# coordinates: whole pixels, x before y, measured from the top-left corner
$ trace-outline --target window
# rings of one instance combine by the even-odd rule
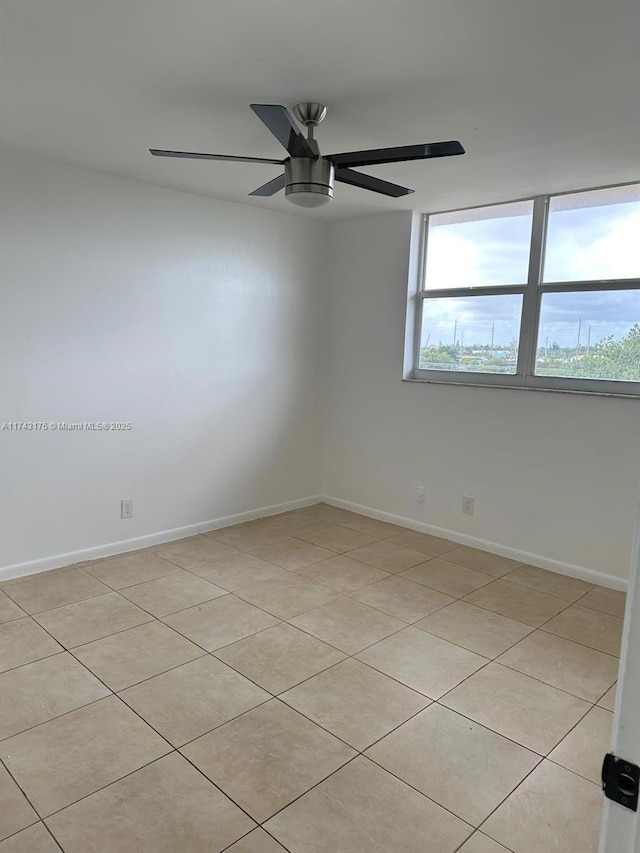
[[[413,379],[608,393],[640,396],[640,184],[549,196],[425,217],[422,275],[417,297],[416,350]]]

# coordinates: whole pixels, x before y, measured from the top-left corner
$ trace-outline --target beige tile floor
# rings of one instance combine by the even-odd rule
[[[141,551],[2,583],[0,602],[0,853],[350,853],[596,853],[602,803],[598,773],[610,736],[624,604],[624,594],[321,504]]]

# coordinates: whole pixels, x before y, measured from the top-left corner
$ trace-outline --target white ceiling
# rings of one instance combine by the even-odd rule
[[[282,157],[284,152],[247,106],[251,102],[293,104],[304,99],[326,102],[330,112],[317,134],[324,153],[453,139],[461,140],[468,153],[462,157],[371,168],[369,173],[416,188],[415,196],[393,200],[338,183],[334,203],[309,215],[329,218],[406,208],[436,210],[524,196],[532,193],[635,180],[640,172],[640,4],[635,0],[170,0],[4,0],[0,3],[2,106],[0,143],[119,176],[266,208],[294,211],[281,194],[271,199],[247,199],[248,192],[277,175],[278,166],[156,159],[146,152],[151,147],[270,157]]]

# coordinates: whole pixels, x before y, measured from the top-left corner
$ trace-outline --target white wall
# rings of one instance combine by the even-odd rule
[[[627,577],[640,476],[640,408],[637,401],[516,390],[442,386],[401,381],[411,214],[393,214],[333,222],[329,231],[332,288],[328,343],[329,358],[323,482],[324,493],[359,505],[413,519],[530,555],[540,564],[562,563],[622,578]],[[461,495],[475,496],[474,516],[461,515]],[[422,484],[428,489],[424,508],[415,503],[415,488]]]
[[[325,255],[326,225],[300,216],[284,215],[135,183],[6,151],[2,153],[2,275],[0,317],[3,380],[0,421],[131,421],[131,432],[2,432],[2,565],[8,566],[167,530],[319,494],[320,420],[317,377],[324,311],[322,261]],[[120,520],[120,498],[135,498],[135,518]]]
[[[0,157],[3,253],[0,316],[3,378],[0,421],[131,421],[131,432],[2,432],[2,566],[11,566],[119,542],[321,494],[428,524],[556,563],[626,578],[640,474],[640,409],[635,401],[506,390],[427,385],[401,381],[411,214],[401,213],[323,223],[297,215],[283,215],[114,178],[6,151]],[[123,521],[119,516],[121,498],[135,498],[135,518]],[[459,513],[462,493],[476,497],[474,517]],[[424,506],[413,500],[417,484],[428,488]]]

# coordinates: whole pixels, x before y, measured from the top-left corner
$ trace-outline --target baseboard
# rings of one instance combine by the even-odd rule
[[[266,517],[312,505],[323,500],[319,495],[268,506],[207,521],[120,541],[7,566],[0,569],[0,582],[82,562],[111,556],[152,546],[244,522]]]
[[[309,506],[322,501],[369,517],[440,537],[465,545],[596,584],[609,588],[626,591],[628,583],[626,579],[620,578],[585,567],[559,561],[458,532],[330,496],[311,496],[306,498],[268,506],[207,521],[120,541],[7,566],[0,569],[0,582],[12,579],[91,560],[107,557],[152,546],[248,521]]]
[[[320,500],[328,504],[355,512],[379,520],[399,525],[414,530],[445,538],[455,542],[515,560],[522,563],[533,565],[595,584],[617,590],[626,591],[628,584],[627,580],[588,568],[548,558],[544,556],[505,546],[473,536],[382,511],[330,496],[323,496]]]

